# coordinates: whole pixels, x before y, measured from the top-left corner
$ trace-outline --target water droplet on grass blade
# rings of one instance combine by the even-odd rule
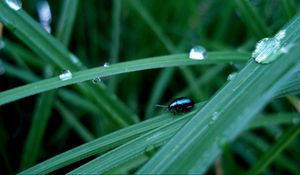
[[[92,83],[95,84],[96,84],[102,81],[100,77],[98,77],[93,79],[92,78]]]
[[[59,76],[59,79],[63,81],[66,80],[68,80],[72,78],[72,73],[68,70],[63,71]]]
[[[277,56],[283,53],[285,53],[289,50],[286,48],[285,47],[287,46],[283,46],[282,40],[285,36],[286,35],[286,31],[285,30],[281,30],[272,38],[265,38],[261,40],[256,44],[256,48],[255,49],[252,53],[252,58],[254,58],[257,63],[266,64],[271,62],[275,60],[275,59],[279,57]]]
[[[234,80],[236,77],[238,73],[236,72],[232,72],[234,73],[229,74],[227,78],[228,81]]]
[[[214,112],[212,115],[212,120],[215,121],[217,120],[220,114],[219,112]]]
[[[110,64],[107,62],[105,62],[103,66],[104,67],[109,67]]]
[[[200,46],[195,46],[190,50],[189,54],[189,58],[191,59],[200,60],[206,59],[205,58],[207,54],[206,49],[204,47]]]
[[[6,4],[12,9],[16,11],[20,10],[22,8],[22,4],[21,0],[5,0]]]

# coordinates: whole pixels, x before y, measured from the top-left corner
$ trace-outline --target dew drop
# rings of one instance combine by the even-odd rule
[[[286,30],[281,30],[275,35],[275,39],[279,41],[280,41],[284,38],[286,34]]]
[[[104,67],[109,67],[110,64],[107,62],[105,62],[103,66]]]
[[[227,78],[228,81],[234,80],[237,76],[238,73],[236,72],[232,72],[234,73],[229,74]]]
[[[200,60],[206,59],[205,58],[207,54],[206,49],[204,47],[200,46],[195,46],[190,50],[189,54],[189,58],[191,59]]]
[[[68,80],[72,78],[72,73],[68,70],[63,71],[59,76],[59,79],[63,81]]]
[[[102,81],[100,77],[98,77],[93,79],[92,78],[92,83],[95,84],[97,84]]]
[[[269,63],[273,61],[277,58],[279,54],[286,53],[288,52],[289,48],[290,47],[283,46],[282,40],[285,36],[286,34],[286,30],[281,30],[272,38],[264,38],[257,43],[256,46],[255,50],[252,53],[252,58],[254,58],[257,63],[265,64]]]
[[[12,9],[16,11],[20,10],[22,8],[22,4],[21,0],[5,0],[6,4]]]
[[[220,114],[219,112],[213,112],[212,116],[212,120],[215,121],[217,120]]]

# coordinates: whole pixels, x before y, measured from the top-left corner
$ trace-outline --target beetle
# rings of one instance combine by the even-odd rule
[[[194,102],[191,98],[183,97],[179,97],[181,98],[177,98],[172,101],[168,106],[168,110],[174,114],[179,113],[184,113],[188,112],[192,110],[194,106]]]
[[[184,113],[188,112],[192,110],[194,106],[194,102],[191,98],[185,97],[179,97],[181,98],[177,98],[173,100],[172,100],[168,106],[161,105],[157,105],[155,106],[162,107],[167,107],[170,112],[174,114],[180,113]]]

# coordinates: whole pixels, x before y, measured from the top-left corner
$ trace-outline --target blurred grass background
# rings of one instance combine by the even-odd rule
[[[264,37],[271,37],[295,15],[299,12],[300,2],[292,0],[257,0],[247,1],[232,0],[228,1],[214,0],[210,1],[202,0],[175,1],[171,0],[162,1],[146,0],[142,1],[134,0],[112,0],[66,1],[50,0],[49,4],[51,9],[52,19],[51,23],[52,35],[56,37],[88,68],[101,66],[105,63],[114,63],[161,55],[180,53],[187,53],[193,45],[202,45],[209,51],[234,51],[251,53],[257,41]],[[6,174],[15,174],[53,156],[121,128],[125,126],[119,125],[110,120],[94,106],[89,103],[90,93],[78,93],[79,89],[74,86],[69,86],[38,95],[32,96],[7,104],[0,107],[1,171]],[[102,78],[102,82],[106,85],[109,92],[116,95],[131,113],[135,114],[139,118],[128,120],[127,125],[139,122],[165,112],[154,107],[155,104],[166,104],[176,97],[181,96],[187,96],[193,98],[197,102],[206,101],[225,84],[230,73],[238,71],[242,68],[244,64],[222,64],[202,65],[187,67],[148,70]],[[16,37],[13,32],[4,27],[1,31],[3,46],[0,51],[0,71],[4,70],[0,77],[0,90],[4,91],[33,81],[58,75],[62,70],[45,60]],[[225,174],[242,174],[251,168],[253,164],[259,160],[260,156],[274,144],[287,126],[283,124],[263,127],[243,133],[236,141],[225,148],[222,155],[208,173]],[[264,173],[269,174],[299,174],[300,155],[299,148],[300,141],[299,137],[289,145],[280,157],[276,159]],[[295,114],[298,110],[293,106],[299,106],[299,101],[296,97],[275,99],[264,109],[261,114],[272,116],[276,114]],[[23,0],[23,9],[32,17],[38,21],[37,6],[38,0]],[[245,15],[244,2],[248,3],[256,16]],[[68,167],[59,171],[59,173],[68,172],[83,163],[79,162],[73,167]],[[28,136],[33,126],[41,128],[39,133]],[[93,83],[89,82],[89,86],[102,87],[100,82]],[[26,155],[26,149],[36,149],[36,152]],[[26,148],[26,143],[30,145],[38,145],[37,148]],[[132,166],[130,173],[136,171],[136,166]],[[70,23],[63,22],[63,17]],[[294,121],[289,117],[289,124]],[[74,14],[74,21],[70,20]],[[63,11],[68,13],[63,16]]]

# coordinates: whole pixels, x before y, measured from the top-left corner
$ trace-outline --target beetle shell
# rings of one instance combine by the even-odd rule
[[[169,111],[170,111],[175,114],[176,113],[184,113],[189,111],[193,109],[194,105],[194,101],[192,99],[185,97],[179,97],[181,98],[177,98],[172,101],[168,106]]]

